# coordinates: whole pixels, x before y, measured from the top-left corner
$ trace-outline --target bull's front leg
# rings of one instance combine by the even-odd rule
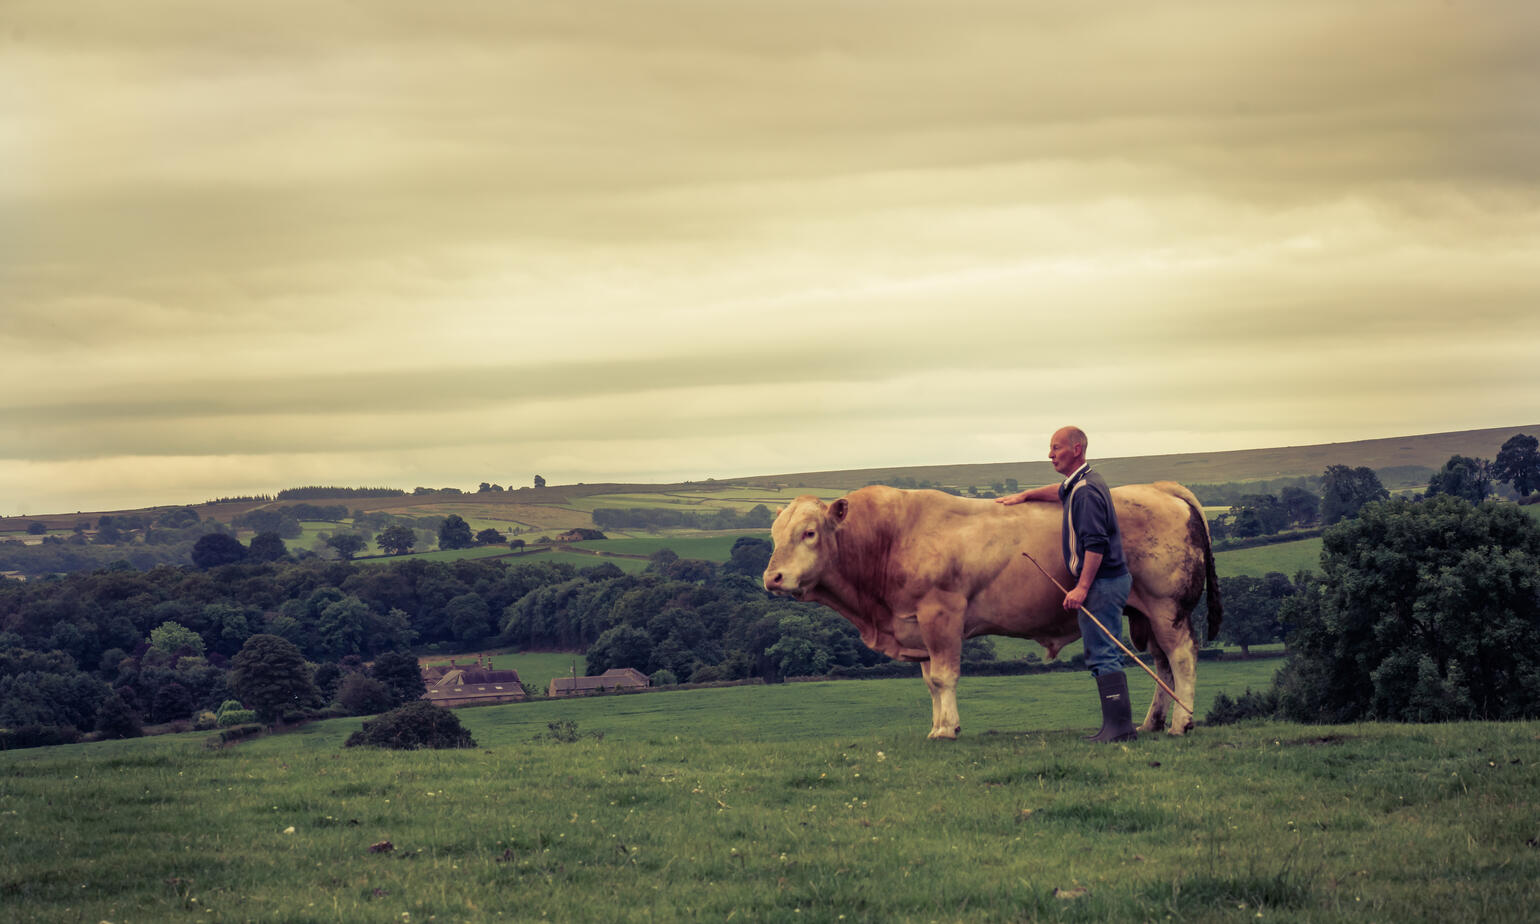
[[[932,698],[933,724],[928,737],[932,739],[955,739],[960,732],[960,719],[956,698],[956,689],[960,674],[960,658],[962,643],[962,619],[966,600],[957,595],[936,593],[928,596],[918,608],[918,624],[930,658],[921,669]]]

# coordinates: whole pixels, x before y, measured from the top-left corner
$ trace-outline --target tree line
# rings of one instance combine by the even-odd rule
[[[589,651],[592,671],[627,665],[680,682],[757,677],[769,679],[879,661],[844,620],[820,608],[769,597],[758,582],[771,550],[767,541],[744,536],[723,565],[658,553],[643,574],[627,575],[608,563],[580,571],[565,563],[474,560],[444,563],[412,559],[367,568],[341,561],[243,561],[200,568],[161,566],[139,572],[125,564],[38,581],[0,583],[0,728],[10,729],[10,745],[67,740],[84,731],[120,729],[127,715],[140,722],[174,721],[217,710],[234,696],[231,666],[248,644],[278,638],[298,651],[311,682],[338,681],[329,694],[334,702],[348,673],[362,673],[362,663],[418,645],[445,650],[507,644]],[[295,706],[317,707],[308,693]]]

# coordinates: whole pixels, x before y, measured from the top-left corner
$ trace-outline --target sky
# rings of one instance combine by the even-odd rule
[[[1306,444],[1534,423],[1540,412],[1540,5],[1526,2],[1065,3],[747,0],[601,0],[503,3],[3,0],[0,28],[0,515],[123,509],[321,484],[395,487],[678,480],[881,466],[1042,460],[1053,429],[1072,422],[1090,433],[1092,458]]]

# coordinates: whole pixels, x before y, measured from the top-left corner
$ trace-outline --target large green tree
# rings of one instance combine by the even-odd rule
[[[1441,494],[1461,498],[1473,504],[1479,503],[1491,493],[1490,463],[1486,460],[1458,455],[1454,455],[1430,479],[1424,496],[1430,497]]]
[[[1290,657],[1278,679],[1282,708],[1289,717],[1303,721],[1502,719],[1540,716],[1540,527],[1516,505],[1489,502],[1479,506],[1442,494],[1419,502],[1402,499],[1365,505],[1356,518],[1328,530],[1323,539],[1322,578],[1285,601],[1279,618],[1292,626],[1289,637]]]
[[[276,531],[265,531],[257,534],[251,541],[248,551],[248,555],[252,560],[260,562],[270,562],[283,560],[288,557],[288,550],[280,534]]]
[[[1328,526],[1355,515],[1364,504],[1388,498],[1389,494],[1373,470],[1367,467],[1351,468],[1345,465],[1333,465],[1326,468],[1322,475],[1321,522]]]
[[[470,548],[476,543],[470,526],[463,518],[456,514],[449,514],[439,528],[439,548],[448,550]]]
[[[403,651],[391,651],[380,654],[370,667],[370,675],[390,689],[393,707],[422,698],[427,690],[417,659]]]
[[[1221,578],[1221,594],[1223,601],[1223,621],[1219,636],[1221,641],[1240,646],[1244,655],[1249,655],[1249,646],[1275,641],[1281,637],[1282,629],[1279,619],[1279,610],[1283,601],[1294,593],[1294,586],[1287,576],[1278,572],[1271,572],[1261,578],[1246,576]]]
[[[1498,479],[1508,483],[1522,496],[1526,496],[1533,491],[1540,490],[1540,441],[1536,437],[1524,434],[1517,434],[1504,442],[1492,465],[1492,474]]]
[[[230,662],[229,686],[245,706],[254,710],[261,721],[271,724],[281,719],[285,709],[298,707],[310,701],[316,694],[311,670],[299,648],[285,638],[265,633],[251,636]]]
[[[368,543],[366,538],[357,534],[350,533],[341,533],[328,537],[325,541],[327,545],[337,551],[340,557],[346,561],[351,561],[356,554],[366,548]]]
[[[376,537],[376,542],[380,549],[390,555],[404,555],[411,551],[416,541],[415,532],[409,527],[402,524],[394,524],[385,529]]]
[[[210,533],[199,538],[194,544],[190,553],[193,563],[200,568],[209,568],[241,562],[247,557],[247,548],[233,537],[224,533]]]

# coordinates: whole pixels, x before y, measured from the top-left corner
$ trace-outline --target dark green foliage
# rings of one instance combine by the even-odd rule
[[[400,524],[396,524],[388,527],[377,536],[376,542],[380,549],[390,555],[401,555],[409,553],[415,544],[416,540],[415,533],[410,527]]]
[[[1364,504],[1388,498],[1389,494],[1373,470],[1367,467],[1351,468],[1345,465],[1331,465],[1323,472],[1321,483],[1322,492],[1320,514],[1323,525],[1331,525],[1355,515]]]
[[[104,738],[112,739],[140,737],[143,733],[139,718],[118,693],[114,692],[106,697],[97,714],[94,730]]]
[[[246,558],[248,549],[232,536],[222,533],[210,533],[198,539],[193,545],[191,552],[191,559],[195,566],[204,569],[241,562]]]
[[[332,535],[325,540],[326,545],[336,550],[341,558],[346,561],[352,560],[355,555],[366,548],[368,543],[366,538],[355,533],[348,532]]]
[[[493,630],[490,611],[484,599],[479,595],[467,592],[448,601],[443,611],[442,618],[447,621],[457,639],[463,642],[473,643],[487,637]]]
[[[584,659],[588,672],[592,675],[602,674],[608,669],[631,667],[640,670],[651,662],[652,640],[648,633],[642,629],[629,625],[621,625],[607,630],[589,647]]]
[[[477,545],[499,545],[507,542],[507,538],[504,534],[493,528],[486,528],[476,533],[474,538]]]
[[[1221,641],[1240,646],[1244,654],[1249,654],[1249,646],[1278,640],[1282,636],[1283,628],[1279,620],[1279,611],[1283,601],[1294,593],[1294,586],[1287,576],[1277,572],[1271,572],[1262,578],[1246,576],[1220,578],[1221,593],[1224,609],[1224,618],[1219,635]]]
[[[357,488],[326,486],[307,486],[295,488],[285,489],[278,492],[277,500],[303,500],[346,497],[371,498],[403,496],[407,493],[403,489],[387,488]]]
[[[1226,725],[1247,720],[1267,720],[1275,718],[1279,709],[1279,695],[1276,689],[1254,692],[1249,687],[1239,697],[1233,698],[1223,692],[1216,693],[1209,711],[1204,718],[1204,723],[1210,725]]]
[[[337,701],[352,715],[374,715],[392,708],[395,704],[391,691],[385,684],[374,678],[358,673],[349,673],[342,680],[336,697]]]
[[[449,514],[439,528],[439,548],[449,550],[469,548],[474,545],[474,538],[469,524],[457,514]]]
[[[1473,504],[1479,503],[1491,493],[1492,482],[1490,472],[1491,463],[1486,460],[1458,455],[1454,455],[1429,480],[1425,496],[1430,497],[1441,494],[1463,499]]]
[[[1320,583],[1309,582],[1281,606],[1280,619],[1291,626],[1290,657],[1278,680],[1281,707],[1286,716],[1304,721],[1507,719],[1540,715],[1540,539],[1540,526],[1513,504],[1487,503],[1478,507],[1453,497],[1438,496],[1416,503],[1401,499],[1366,505],[1355,518],[1325,532]]]
[[[426,691],[425,682],[416,658],[403,651],[384,652],[376,658],[370,669],[370,675],[386,686],[391,696],[391,706],[397,706],[422,698]]]
[[[264,633],[252,636],[230,662],[229,686],[240,700],[255,711],[263,722],[270,723],[280,718],[285,710],[304,705],[316,696],[310,669],[298,647],[288,640],[278,636]]]
[[[28,535],[44,535],[47,531],[47,525],[39,521],[33,521],[28,524],[27,531]]]
[[[394,709],[372,721],[365,721],[361,730],[352,734],[345,743],[346,747],[365,746],[405,750],[473,748],[478,745],[453,711],[435,706],[425,701],[417,701]]]
[[[742,536],[735,540],[730,552],[729,561],[721,566],[724,572],[738,574],[754,579],[759,579],[766,569],[773,550],[773,543],[765,539],[747,536]]]
[[[1503,443],[1491,467],[1491,474],[1499,480],[1509,483],[1521,497],[1540,489],[1540,439],[1526,434],[1517,434]]]
[[[248,550],[248,555],[251,560],[258,562],[269,562],[282,560],[288,558],[288,550],[280,534],[274,530],[257,534],[251,541]]]
[[[188,689],[173,680],[157,688],[153,698],[150,717],[152,722],[162,723],[188,719],[193,710],[193,699]]]

